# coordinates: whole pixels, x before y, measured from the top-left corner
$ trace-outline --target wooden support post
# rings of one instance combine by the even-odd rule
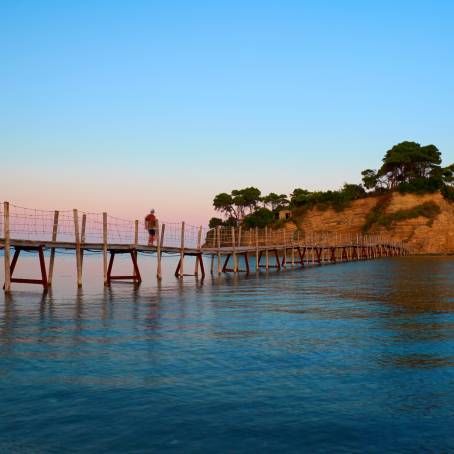
[[[51,286],[52,284],[53,275],[55,258],[55,247],[52,247],[50,252],[49,271],[48,282],[48,286]],[[52,232],[52,242],[55,242],[57,238],[58,228],[59,211],[54,211],[53,229]]]
[[[3,222],[4,230],[4,272],[5,280],[4,289],[5,293],[9,293],[11,289],[10,261],[10,221],[9,202],[4,202],[4,210],[3,214],[4,218]]]
[[[233,272],[237,273],[238,269],[237,256],[236,252],[235,235],[235,227],[233,227],[231,228],[232,240],[232,246],[233,264]]]
[[[265,260],[266,270],[270,269],[269,268],[269,257],[268,240],[268,229],[266,225],[265,230],[265,250],[266,262]]]
[[[181,228],[180,247],[180,259],[178,277],[183,277],[184,273],[184,243],[185,227],[185,223],[184,220],[181,224]]]
[[[227,266],[231,255],[229,252],[225,257],[224,261],[224,265],[222,267],[222,272],[224,272],[224,273],[228,270]],[[233,271],[233,269],[229,269],[229,271]]]
[[[83,274],[83,265],[84,251],[83,246],[85,242],[86,221],[86,215],[85,212],[82,216],[81,235],[81,271]]]
[[[157,279],[160,280],[162,279],[162,271],[161,267],[162,253],[162,249],[164,244],[165,224],[162,224],[160,233],[159,237],[157,241]],[[159,224],[157,231],[159,235]]]
[[[109,284],[108,275],[108,269],[107,248],[108,235],[107,226],[107,213],[103,211],[103,267],[104,281],[104,285],[108,285]]]
[[[217,243],[217,269],[218,275],[220,275],[222,271],[221,262],[221,255],[220,251],[221,245],[221,230],[220,226],[218,226],[216,227],[217,239],[216,237]]]
[[[137,247],[138,243],[138,231],[139,221],[137,220],[135,220],[134,225],[134,247]]]
[[[80,287],[82,286],[82,272],[81,249],[80,238],[79,223],[78,210],[74,208],[73,214],[75,234],[76,256],[77,278],[77,286]]]
[[[256,264],[256,271],[260,270],[259,269],[259,234],[258,227],[256,227],[255,230],[255,236],[256,250],[255,254],[256,254],[255,258]]]
[[[295,263],[295,248],[293,235],[292,233],[291,244],[292,249],[291,252],[291,266],[294,267]]]
[[[200,254],[201,248],[202,228],[202,227],[203,226],[199,226],[197,238],[197,250]],[[198,275],[199,261],[199,256],[197,256],[195,262],[195,266],[194,273],[196,277]]]
[[[112,280],[131,280],[135,283],[140,284],[142,281],[137,261],[137,253],[136,249],[128,249],[120,250],[110,249],[110,258],[108,267],[107,272],[107,283],[109,286]],[[133,275],[120,275],[112,276],[112,271],[115,255],[118,254],[129,254],[131,258],[133,265]]]
[[[283,230],[283,242],[284,246],[283,255],[283,260],[282,262],[283,266],[286,266],[287,257],[287,253],[286,236],[286,231],[284,227]]]

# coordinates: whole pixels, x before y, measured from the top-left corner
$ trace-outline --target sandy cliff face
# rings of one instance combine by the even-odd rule
[[[369,231],[370,234],[382,234],[394,241],[403,241],[413,254],[454,254],[454,203],[447,202],[440,193],[421,195],[407,194],[403,195],[396,193],[390,196],[390,201],[386,208],[384,213],[394,213],[400,210],[408,210],[427,202],[434,202],[439,206],[441,211],[433,220],[422,216],[393,223],[389,228],[374,225]],[[345,234],[354,234],[361,233],[368,214],[373,210],[379,200],[386,196],[372,197],[355,201],[347,208],[340,212],[329,209],[321,211],[316,208],[308,211],[300,220],[302,228],[307,232],[337,232]]]

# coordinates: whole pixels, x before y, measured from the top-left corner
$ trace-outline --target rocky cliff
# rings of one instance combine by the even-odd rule
[[[412,253],[419,254],[454,254],[454,203],[446,200],[438,193],[421,195],[392,193],[387,195],[370,197],[354,201],[347,207],[340,211],[336,211],[330,208],[322,210],[315,207],[296,217],[297,222],[305,232],[337,232],[345,234],[354,234],[366,232],[372,234],[382,234],[396,242],[403,241]]]

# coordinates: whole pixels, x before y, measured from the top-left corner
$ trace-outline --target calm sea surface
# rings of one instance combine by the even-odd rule
[[[137,288],[130,284],[114,283],[109,289],[102,286],[101,257],[86,256],[83,290],[76,290],[74,255],[57,256],[54,290],[43,296],[38,286],[13,285],[11,297],[0,294],[0,452],[278,452],[446,452],[454,450],[454,258],[398,258],[244,276],[207,277],[203,283],[187,276],[182,283],[172,276],[175,259],[165,259],[167,274],[159,289],[154,278],[153,257],[140,257],[144,283]],[[37,273],[37,261],[28,255],[19,265],[16,274],[28,277]],[[129,263],[122,259],[117,268],[129,269]]]

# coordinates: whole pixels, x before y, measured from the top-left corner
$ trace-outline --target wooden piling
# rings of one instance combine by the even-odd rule
[[[255,229],[255,238],[256,252],[255,250],[256,271],[260,270],[259,269],[259,231],[257,226]]]
[[[104,285],[108,285],[109,284],[108,279],[108,264],[107,251],[108,253],[107,247],[108,249],[107,243],[108,239],[107,222],[107,213],[103,211],[103,267],[104,281]]]
[[[217,270],[219,276],[222,272],[221,261],[221,254],[220,250],[221,246],[221,231],[220,226],[217,226],[216,229],[216,233],[217,239],[216,237],[217,245]]]
[[[197,238],[197,250],[200,254],[201,250],[201,246],[202,230],[202,226],[199,226]],[[199,264],[199,260],[196,256],[194,272],[195,276],[199,275],[198,274]]]
[[[50,253],[49,267],[48,278],[48,286],[52,286],[53,273],[54,269],[55,255],[56,250],[55,247],[52,247]],[[54,211],[53,227],[52,234],[52,242],[55,242],[57,238],[58,229],[59,211]]]
[[[134,225],[134,246],[137,247],[138,243],[138,231],[139,221],[137,220],[135,220]]]
[[[284,267],[286,267],[287,255],[286,237],[285,227],[284,229],[283,227],[282,234],[284,248],[283,251],[283,258],[282,263]]]
[[[238,267],[236,250],[235,237],[235,227],[233,227],[231,228],[232,240],[232,246],[233,266],[233,271],[234,273],[238,272]]]
[[[160,280],[162,279],[162,271],[161,267],[162,253],[163,244],[164,240],[165,228],[165,224],[162,224],[161,229],[160,235],[157,241],[157,279]],[[157,231],[159,235],[159,224]]]
[[[4,218],[3,222],[4,230],[4,274],[5,278],[4,289],[5,293],[9,293],[11,289],[10,259],[10,219],[9,202],[4,202],[4,209],[3,214]]]
[[[75,235],[76,255],[77,280],[77,286],[80,287],[82,286],[82,271],[81,250],[80,235],[79,226],[78,209],[73,209],[74,227]]]
[[[84,248],[83,248],[85,241],[86,224],[86,220],[87,218],[85,212],[82,216],[81,235],[81,271],[83,274],[83,266],[84,252]]]
[[[179,276],[183,278],[184,272],[184,241],[185,227],[185,223],[184,220],[181,224],[181,229],[180,248],[180,259]]]
[[[265,261],[266,266],[266,270],[270,269],[269,268],[269,257],[268,240],[268,229],[266,225],[265,230],[265,243],[266,251],[265,249],[266,259],[266,263]]]
[[[291,266],[294,267],[295,263],[295,247],[293,234],[292,232],[291,245]]]

